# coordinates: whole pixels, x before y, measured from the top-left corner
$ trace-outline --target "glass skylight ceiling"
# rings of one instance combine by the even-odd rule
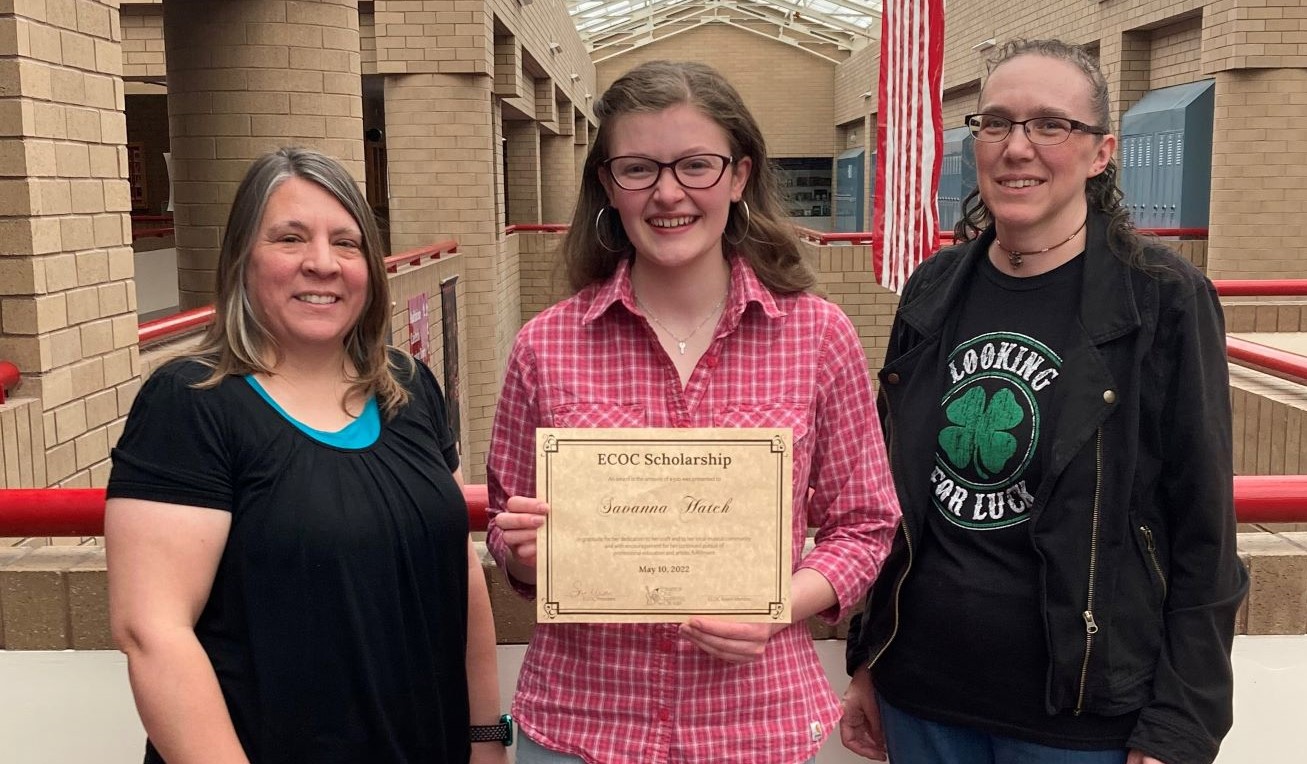
[[[568,0],[568,7],[578,32],[593,54],[610,47],[627,49],[700,24],[718,22],[754,28],[760,25],[771,25],[782,39],[786,36],[829,44],[843,50],[854,50],[879,37],[882,0]]]

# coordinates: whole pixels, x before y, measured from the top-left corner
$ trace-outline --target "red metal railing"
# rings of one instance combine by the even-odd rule
[[[138,332],[138,343],[143,345],[177,337],[194,330],[208,326],[214,319],[215,311],[212,306],[205,306],[139,324]]]
[[[825,232],[800,226],[794,226],[800,238],[822,245],[834,243],[870,244],[875,235],[873,232]],[[1195,238],[1207,238],[1209,229],[1203,228],[1149,228],[1147,229],[1138,229],[1140,233],[1162,237]],[[940,231],[939,236],[941,245],[948,245],[954,241],[953,231]]]
[[[1307,357],[1227,335],[1227,354],[1230,359],[1262,368],[1280,375],[1285,376],[1298,383],[1307,383]]]
[[[83,537],[103,535],[105,490],[101,488],[50,488],[46,489],[0,489],[0,537],[40,537],[53,536]],[[1307,522],[1307,475],[1292,476],[1235,476],[1234,481],[1236,518],[1243,523],[1286,523]],[[487,523],[487,489],[483,484],[464,485],[463,493],[468,506],[470,528],[475,531],[484,531]]]
[[[1213,281],[1218,293],[1224,297],[1247,296],[1307,296],[1307,279],[1226,279]]]
[[[46,537],[50,536],[81,537],[104,535],[105,488],[48,488],[44,489],[0,489],[0,537]],[[487,523],[487,493],[485,484],[464,485],[463,492],[468,508],[470,528],[476,531],[484,531]]]
[[[11,362],[7,361],[0,361],[0,405],[6,401],[9,394],[18,387],[21,382],[21,373],[17,366]]]
[[[456,254],[458,250],[458,242],[454,240],[447,240],[403,252],[384,259],[386,271],[395,274],[400,266],[409,265],[417,265],[424,260],[437,260],[444,254]]]
[[[504,232],[506,234],[535,232],[544,233],[558,233],[565,232],[570,228],[569,224],[514,224],[505,227]]]

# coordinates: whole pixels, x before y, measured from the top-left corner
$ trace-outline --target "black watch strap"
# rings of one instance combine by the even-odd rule
[[[511,714],[503,714],[500,718],[499,723],[491,725],[470,725],[470,739],[471,743],[486,742],[498,742],[506,746],[512,745],[513,735],[513,727]]]

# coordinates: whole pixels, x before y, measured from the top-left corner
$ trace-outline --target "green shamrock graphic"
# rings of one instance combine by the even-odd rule
[[[954,466],[960,469],[967,467],[975,457],[977,473],[985,480],[991,477],[985,471],[998,472],[1016,452],[1017,439],[1006,431],[1020,423],[1026,416],[1009,389],[998,390],[987,403],[984,389],[974,387],[946,408],[947,418],[956,425],[946,427],[939,433],[938,442]]]

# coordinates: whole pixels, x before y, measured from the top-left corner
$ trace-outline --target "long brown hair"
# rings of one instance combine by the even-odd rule
[[[1143,261],[1145,239],[1137,233],[1128,211],[1122,203],[1124,195],[1119,185],[1119,166],[1115,158],[1111,158],[1102,172],[1086,181],[1085,194],[1090,211],[1101,213],[1108,218],[1107,241],[1112,252],[1130,266],[1150,271],[1156,267]],[[1023,55],[1036,55],[1068,62],[1077,68],[1090,84],[1091,109],[1097,126],[1112,133],[1112,125],[1108,84],[1094,57],[1082,47],[1054,39],[1014,39],[1001,46],[987,62],[987,72],[991,74],[1004,63]],[[993,222],[991,213],[976,188],[963,201],[963,215],[954,228],[955,239],[963,241],[975,238]]]
[[[691,105],[719,125],[729,137],[731,155],[736,161],[749,156],[753,165],[739,204],[733,204],[723,236],[725,249],[745,257],[761,280],[770,289],[781,294],[812,289],[817,280],[811,265],[803,259],[796,235],[784,215],[775,168],[770,163],[760,128],[737,91],[715,69],[696,62],[651,61],[637,66],[615,81],[593,106],[599,125],[594,142],[585,160],[579,194],[570,228],[560,245],[569,283],[573,291],[609,278],[621,261],[635,254],[615,210],[610,209],[599,174],[607,156],[613,120],[625,114],[652,113],[683,104]]]
[[[216,386],[226,376],[273,372],[268,359],[279,359],[278,343],[256,316],[245,281],[249,260],[270,197],[282,183],[293,176],[313,183],[332,195],[351,214],[362,233],[361,249],[368,269],[368,296],[361,316],[344,341],[345,350],[356,371],[347,397],[375,395],[383,416],[390,420],[408,400],[408,392],[398,381],[385,344],[390,310],[389,282],[384,267],[384,247],[373,215],[350,173],[334,158],[307,148],[285,147],[260,157],[250,166],[233,199],[218,260],[214,322],[191,357],[213,369],[211,375],[200,383],[201,388]]]

